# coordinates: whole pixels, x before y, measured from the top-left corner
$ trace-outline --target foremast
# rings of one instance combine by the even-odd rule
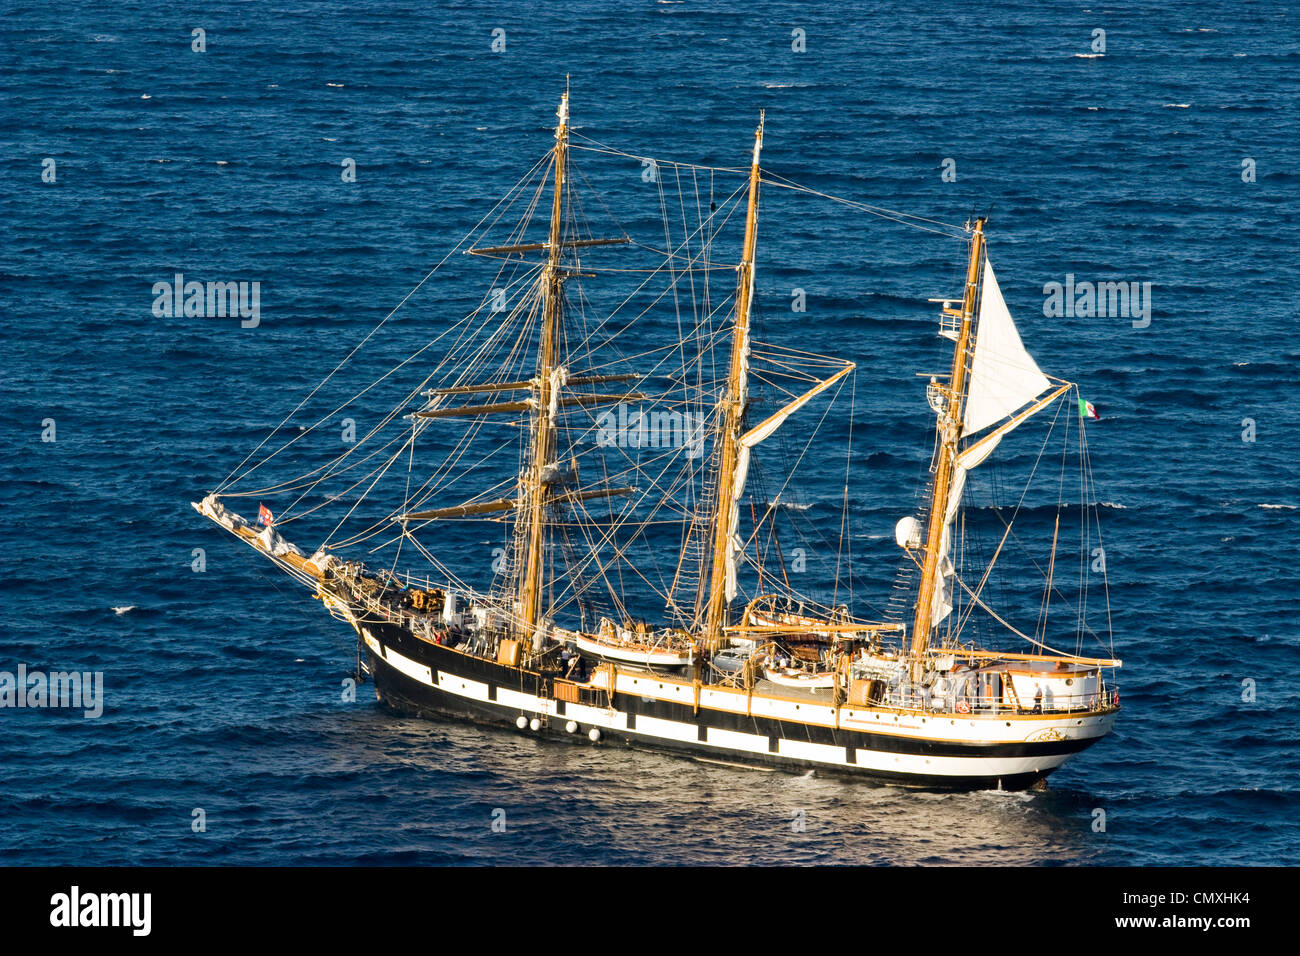
[[[543,588],[545,515],[549,496],[548,473],[555,470],[556,430],[559,390],[563,384],[564,371],[557,363],[558,336],[564,277],[561,269],[562,233],[569,139],[569,94],[567,86],[557,113],[558,123],[555,131],[553,200],[548,239],[548,260],[542,277],[543,293],[542,324],[538,353],[531,461],[521,474],[519,487],[516,567],[520,569],[517,595],[517,634],[520,639],[540,643],[542,625],[541,604]]]
[[[921,678],[934,624],[934,605],[940,562],[947,557],[943,541],[947,522],[954,471],[962,429],[962,410],[965,398],[972,327],[979,298],[981,271],[984,254],[984,217],[976,220],[971,237],[967,277],[960,313],[945,307],[945,313],[959,321],[950,376],[947,384],[931,383],[942,399],[936,424],[937,445],[932,494],[921,568],[921,575],[910,646],[910,667],[914,683]]]
[[[717,475],[710,574],[703,624],[703,635],[709,646],[716,646],[724,628],[730,589],[734,593],[734,568],[729,557],[738,516],[738,495],[736,475],[742,450],[741,442],[745,408],[747,404],[750,314],[753,295],[757,211],[764,118],[762,113],[756,132],[749,181],[745,237],[738,275],[736,310],[729,375],[723,397],[720,462]],[[733,578],[729,589],[728,582],[729,575]]]

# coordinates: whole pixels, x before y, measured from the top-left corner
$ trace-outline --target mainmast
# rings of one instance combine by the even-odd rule
[[[517,566],[520,570],[517,609],[519,639],[537,641],[540,635],[544,564],[544,524],[549,495],[549,478],[555,470],[556,428],[559,388],[563,385],[564,370],[557,366],[558,328],[560,318],[563,276],[560,266],[569,139],[568,117],[569,94],[567,86],[559,107],[554,150],[554,190],[548,242],[548,261],[542,277],[543,293],[542,325],[534,390],[536,401],[533,418],[532,457],[527,469],[521,474],[518,507],[519,522]]]
[[[512,635],[540,650],[545,623],[543,596],[545,583],[547,509],[636,493],[636,487],[577,488],[576,467],[566,468],[558,465],[558,424],[564,409],[646,398],[640,392],[563,394],[567,388],[638,378],[635,374],[593,374],[580,372],[572,377],[561,356],[561,328],[564,282],[578,273],[562,265],[563,250],[628,243],[630,238],[592,239],[564,238],[569,149],[569,94],[567,84],[557,114],[553,160],[553,196],[547,241],[466,249],[467,254],[494,257],[544,251],[547,258],[534,288],[541,294],[541,316],[535,376],[529,380],[489,381],[428,390],[432,406],[412,414],[412,419],[434,419],[527,413],[529,420],[529,448],[518,477],[516,496],[402,513],[398,516],[402,523],[482,516],[511,511],[516,515],[512,562]],[[458,403],[460,396],[483,396],[528,390],[528,397]]]
[[[951,372],[947,386],[937,383],[931,385],[943,399],[937,421],[938,447],[920,585],[911,640],[911,675],[914,682],[920,679],[934,621],[934,605],[940,562],[947,557],[943,539],[946,528],[954,469],[958,453],[958,442],[962,433],[962,411],[967,385],[967,370],[973,320],[979,296],[981,271],[984,249],[984,217],[976,220],[971,238],[968,271]]]
[[[764,114],[760,114],[760,122],[756,130],[749,184],[746,226],[742,257],[738,269],[735,323],[729,377],[724,395],[720,464],[717,476],[711,573],[704,619],[704,637],[710,644],[719,640],[724,626],[727,603],[728,557],[738,506],[735,476],[741,451],[741,431],[747,398],[750,311],[753,297],[757,210]]]

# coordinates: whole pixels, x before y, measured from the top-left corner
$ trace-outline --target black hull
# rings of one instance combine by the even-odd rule
[[[1086,749],[1100,737],[1016,743],[976,744],[902,737],[717,711],[668,701],[619,693],[613,705],[626,717],[627,729],[599,727],[599,746],[615,745],[715,762],[796,771],[811,769],[840,776],[944,790],[1026,789],[1040,782],[1070,754]],[[522,714],[531,721],[537,714],[500,698],[517,694],[551,699],[549,681],[545,676],[461,653],[417,637],[395,624],[371,619],[360,623],[386,649],[394,649],[407,660],[429,668],[435,684],[446,681],[456,688],[462,681],[485,690],[483,700],[452,692],[410,676],[370,649],[371,670],[380,704],[399,714],[429,718],[453,718],[554,740],[592,745],[583,722],[574,734],[565,729],[572,719],[565,709],[580,707],[553,700],[557,714],[539,717],[539,728],[518,730],[516,722]],[[978,757],[991,761],[1028,757],[1031,764],[1041,760],[1050,766],[1025,772],[994,772],[969,775],[929,774],[912,769],[901,773],[854,765],[858,749],[888,755],[917,767],[935,757]],[[768,754],[711,745],[705,739],[709,730],[767,734],[771,742]],[[776,752],[783,738],[844,749],[845,763],[838,765]],[[680,740],[637,733],[637,718],[698,727],[698,739]],[[606,691],[583,689],[585,706],[608,707]]]

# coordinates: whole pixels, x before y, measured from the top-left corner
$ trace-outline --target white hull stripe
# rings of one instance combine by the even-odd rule
[[[755,753],[769,753],[769,738],[761,735],[743,733],[710,727],[707,731],[707,744],[723,747],[734,750]]]
[[[489,686],[485,683],[471,680],[446,673],[439,672],[437,685],[438,689],[460,696],[484,702],[489,701]]]
[[[419,663],[404,656],[391,647],[386,647],[384,655],[385,660],[396,669],[408,676],[430,687],[434,686],[431,670],[428,666]]]
[[[893,754],[856,749],[856,766],[870,770],[907,773],[931,776],[1012,776],[1024,773],[1050,771],[1065,762],[1072,754],[1062,754],[1028,757],[1002,757],[992,758],[970,757],[948,757]]]

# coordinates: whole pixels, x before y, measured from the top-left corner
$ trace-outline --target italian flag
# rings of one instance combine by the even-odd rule
[[[1080,417],[1098,420],[1100,417],[1094,405],[1080,397],[1078,401]]]

